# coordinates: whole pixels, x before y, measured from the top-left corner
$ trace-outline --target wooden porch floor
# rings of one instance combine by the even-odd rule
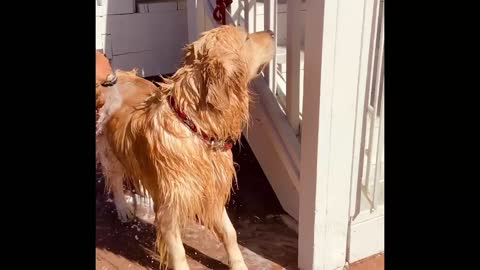
[[[385,269],[384,264],[384,254],[382,253],[367,258],[357,262],[352,263],[350,266],[349,270],[383,270]]]

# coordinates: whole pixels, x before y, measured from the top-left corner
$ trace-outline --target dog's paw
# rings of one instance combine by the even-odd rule
[[[135,216],[135,214],[133,208],[127,203],[117,203],[116,205],[116,209],[119,220],[123,223],[125,223],[131,221]]]

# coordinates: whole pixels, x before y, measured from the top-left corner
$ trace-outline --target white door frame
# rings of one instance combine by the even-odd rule
[[[355,123],[357,118],[358,82],[359,77],[365,0],[308,0],[307,7],[305,37],[305,64],[302,135],[301,144],[299,239],[299,267],[303,270],[331,270],[343,268],[347,260],[347,255],[350,213],[350,204],[354,158]]]

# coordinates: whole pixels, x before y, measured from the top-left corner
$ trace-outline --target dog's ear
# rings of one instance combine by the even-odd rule
[[[240,60],[237,54],[225,51],[220,52],[215,39],[207,39],[204,32],[198,40],[186,46],[184,50],[184,65],[193,67],[195,85],[199,90],[200,97],[199,104],[199,109],[204,110],[212,107],[218,110],[226,110],[231,104],[231,98],[239,91],[245,91],[248,80],[247,64]]]
[[[199,109],[202,110],[213,107],[220,110],[227,108],[229,102],[228,89],[223,89],[224,84],[227,73],[224,65],[218,60],[212,60],[216,58],[208,57],[208,53],[204,55],[204,51],[208,51],[206,47],[207,44],[201,39],[187,45],[184,49],[183,65],[194,67],[194,72],[190,75],[194,78],[191,82],[195,82],[194,87],[198,89],[200,97],[199,104]]]
[[[204,61],[202,76],[203,85],[200,89],[200,109],[206,109],[213,106],[216,110],[224,110],[228,108],[230,103],[230,93],[232,85],[230,76],[228,71],[225,66],[225,64],[218,60],[211,60],[207,61]]]

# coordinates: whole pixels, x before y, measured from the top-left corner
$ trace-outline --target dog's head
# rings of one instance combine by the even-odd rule
[[[214,108],[218,110],[222,110],[231,105],[233,101],[241,101],[248,96],[247,88],[248,82],[257,76],[273,57],[274,53],[274,33],[270,31],[266,31],[249,34],[245,32],[242,28],[230,26],[222,26],[203,33],[199,39],[186,47],[183,64],[184,67],[190,67],[195,73],[194,79],[200,95],[199,108]]]

